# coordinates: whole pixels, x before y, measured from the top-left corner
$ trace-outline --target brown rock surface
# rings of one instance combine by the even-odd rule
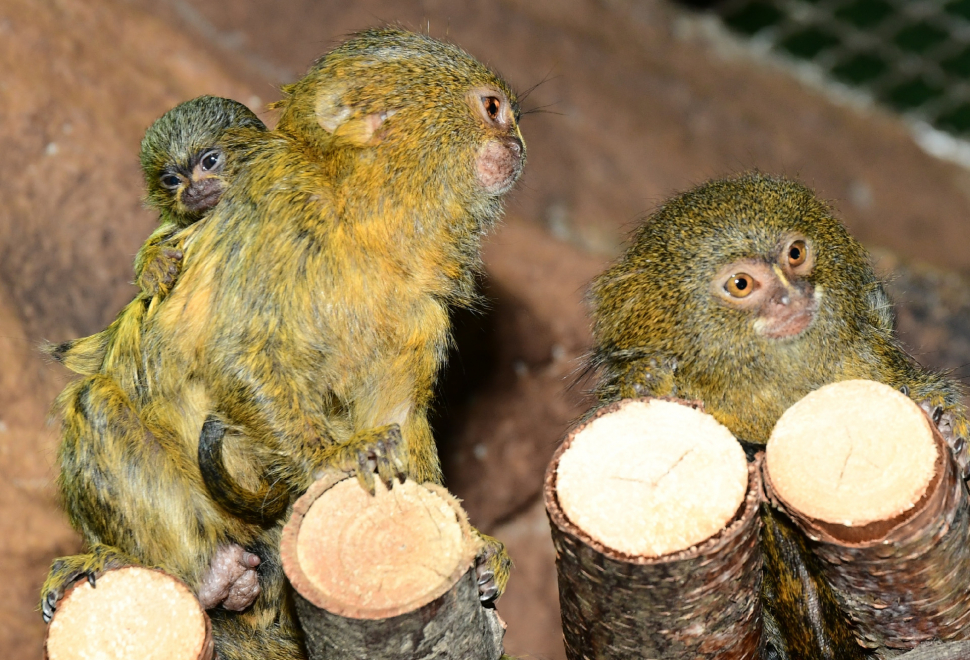
[[[0,566],[5,577],[0,584],[0,614],[7,623],[0,631],[0,648],[6,648],[12,659],[41,657],[45,627],[36,608],[40,586],[53,556],[73,552],[77,546],[76,536],[57,507],[52,485],[55,475],[51,467],[56,434],[44,424],[48,404],[56,394],[60,383],[49,374],[33,352],[34,345],[25,332],[21,318],[0,282],[0,432]]]
[[[348,31],[388,21],[446,36],[500,70],[521,90],[547,79],[525,102],[525,110],[547,105],[554,114],[527,114],[522,122],[530,159],[504,225],[486,245],[488,309],[480,315],[458,315],[460,353],[442,386],[444,408],[437,423],[450,486],[464,501],[473,523],[507,537],[518,567],[499,611],[511,622],[505,644],[510,652],[525,657],[561,658],[551,544],[537,497],[544,468],[565,428],[586,408],[581,387],[571,388],[590,335],[581,304],[585,284],[605,263],[640,217],[671,193],[711,177],[751,168],[797,176],[834,202],[857,237],[933,265],[899,269],[892,293],[904,303],[899,327],[924,362],[950,368],[970,363],[970,295],[965,278],[939,268],[970,272],[970,252],[964,249],[970,212],[970,173],[924,155],[894,117],[838,106],[778,71],[760,65],[704,35],[703,25],[660,0],[601,2],[590,0],[421,1],[287,2],[192,0],[6,0],[0,7],[0,221],[0,540],[4,575],[0,597],[7,624],[0,632],[0,647],[13,659],[41,658],[43,623],[35,609],[41,580],[52,557],[75,551],[77,541],[54,502],[52,469],[57,433],[43,424],[47,408],[66,378],[62,369],[45,365],[35,348],[42,339],[61,340],[100,330],[131,296],[131,258],[152,227],[154,217],[141,207],[142,184],[137,161],[139,139],[150,122],[176,103],[203,93],[226,95],[255,106],[276,98],[278,83],[293,79]]]
[[[0,608],[6,621],[0,632],[0,647],[11,660],[42,657],[44,626],[37,608],[40,587],[53,557],[76,552],[79,543],[56,504],[53,464],[58,432],[44,423],[51,402],[67,378],[62,369],[46,364],[36,349],[43,339],[58,340],[98,331],[133,295],[131,261],[138,246],[152,229],[154,218],[141,207],[142,183],[138,160],[139,143],[144,130],[156,117],[178,102],[206,92],[248,99],[246,87],[199,54],[189,38],[160,21],[122,4],[106,2],[6,0],[0,7],[0,118],[0,353],[0,564],[4,577],[0,585]]]

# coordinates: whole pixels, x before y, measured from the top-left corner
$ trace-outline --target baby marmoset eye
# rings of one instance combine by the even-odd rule
[[[224,162],[223,155],[221,151],[217,149],[213,149],[203,153],[199,160],[202,171],[207,172],[217,172],[221,170]]]
[[[162,185],[166,188],[173,190],[177,189],[182,183],[182,181],[177,175],[173,174],[167,174],[160,177],[160,181]]]

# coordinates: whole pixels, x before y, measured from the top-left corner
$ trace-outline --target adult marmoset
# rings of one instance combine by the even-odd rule
[[[65,444],[86,443],[101,450],[134,451],[151,435],[131,405],[134,394],[143,386],[139,350],[143,319],[165,294],[178,274],[180,231],[202,219],[221,197],[227,156],[219,142],[228,128],[266,129],[260,120],[244,105],[229,99],[205,96],[178,105],[152,124],[142,141],[141,162],[148,189],[147,205],[159,212],[160,227],[138,253],[135,271],[141,291],[108,328],[96,335],[47,348],[52,356],[74,371],[90,377],[69,386],[54,405],[64,416]],[[217,551],[210,569],[200,578],[199,597],[205,607],[220,605],[232,609],[243,609],[259,591],[253,570],[259,558],[235,545],[224,544]],[[98,573],[113,566],[150,561],[140,549],[124,554],[85,534],[90,553],[57,559],[42,590],[41,603],[44,619],[49,620],[65,588],[82,575],[94,582]],[[97,472],[100,466],[124,462],[126,455],[103,454],[96,450],[72,456],[88,462],[71,466],[71,473]],[[83,532],[83,521],[90,512],[77,512],[70,486],[62,482],[62,498],[75,525]],[[112,442],[93,443],[85,440],[104,433],[115,436]],[[125,440],[134,443],[126,449]]]
[[[210,497],[197,458],[204,423],[235,483],[247,488],[262,482],[282,484],[289,494],[301,493],[324,469],[337,468],[372,478],[369,460],[387,482],[400,470],[417,481],[440,480],[440,469],[427,419],[434,380],[449,343],[448,307],[473,304],[480,235],[499,217],[502,198],[520,175],[525,149],[518,128],[516,98],[507,84],[459,48],[395,28],[362,32],[321,59],[304,79],[286,88],[277,130],[236,129],[221,144],[232,157],[231,175],[220,202],[184,242],[185,265],[169,295],[145,316],[137,359],[144,368],[143,386],[131,393],[133,406],[152,436],[110,465],[75,471],[91,447],[67,438],[61,452],[62,478],[77,501],[85,534],[123,551],[148,548],[164,567],[195,586],[221,543],[234,543],[258,554],[261,594],[245,613],[211,612],[218,653],[224,658],[300,657],[299,635],[290,616],[278,552],[279,524],[240,517]],[[495,582],[502,580],[503,555],[496,552]],[[103,501],[107,486],[116,495],[113,502]]]
[[[231,366],[232,379],[214,377],[224,389],[217,415],[208,418],[201,435],[200,465],[211,494],[230,512],[245,518],[261,500],[238,489],[219,459],[227,421],[266,419],[270,426],[245,425],[258,437],[238,441],[263,457],[270,483],[287,484],[293,494],[302,492],[325,465],[355,471],[369,489],[373,463],[387,484],[395,472],[405,471],[412,479],[440,481],[440,468],[427,420],[433,384],[449,339],[448,308],[475,303],[474,274],[479,267],[478,240],[500,213],[501,200],[520,174],[526,151],[517,125],[518,105],[510,86],[456,47],[396,29],[367,31],[319,61],[302,82],[286,88],[276,133],[290,141],[268,140],[241,163],[240,176],[251,176],[243,195],[225,197],[239,208],[225,207],[231,225],[213,245],[218,250],[241,248],[229,235],[260,233],[261,261],[296,286],[279,294],[257,286],[220,302],[233,327],[208,329],[211,345]],[[239,314],[250,305],[263,306],[275,296],[284,304],[270,313],[295,307],[293,327],[278,335],[282,343],[267,343],[260,333],[260,350],[226,354],[221,332],[240,333]],[[501,545],[488,537],[480,573],[483,600],[500,594],[508,575],[508,562]],[[299,233],[264,220],[262,225],[244,221],[255,206],[255,219],[292,213]],[[308,261],[288,271],[282,255],[292,251]],[[281,400],[302,410],[290,419],[273,408]],[[290,438],[308,433],[321,441],[294,444]],[[281,318],[258,318],[251,325],[269,324],[275,330]],[[257,272],[248,266],[237,276],[252,281]],[[326,343],[306,354],[308,338]],[[246,390],[252,378],[260,382],[257,392]],[[235,285],[229,274],[219,281]],[[307,371],[312,363],[323,371]]]
[[[945,376],[923,368],[904,352],[894,335],[888,300],[870,265],[868,255],[812,191],[793,181],[755,174],[705,184],[667,202],[640,227],[625,255],[592,283],[595,348],[591,362],[601,373],[595,391],[604,403],[627,397],[670,396],[702,401],[706,410],[746,443],[763,446],[780,414],[809,392],[831,382],[856,378],[880,381],[911,395],[933,417],[966,472],[968,425],[959,385]],[[829,649],[846,658],[858,654],[825,584],[800,579],[790,568],[800,562],[810,576],[812,558],[806,555],[803,540],[770,510],[765,511],[766,606],[770,629],[784,632],[788,639],[771,641],[780,657],[830,657]],[[823,623],[814,628],[807,619],[814,617]],[[811,592],[815,607],[804,603]]]
[[[200,446],[200,465],[211,494],[228,510],[243,518],[261,498],[244,495],[219,460],[227,420],[253,419],[254,413],[278,426],[257,430],[271,482],[288,484],[293,493],[301,493],[324,466],[354,470],[369,489],[373,462],[385,483],[408,462],[407,475],[420,481],[440,479],[440,467],[426,418],[433,384],[449,338],[448,307],[474,303],[474,273],[479,268],[478,240],[500,212],[502,198],[520,174],[526,151],[517,125],[518,105],[510,86],[457,48],[396,29],[368,31],[320,60],[304,81],[286,88],[276,133],[300,144],[302,161],[286,150],[291,143],[266,141],[274,150],[253,151],[251,186],[238,198],[243,210],[256,205],[256,213],[282,214],[298,208],[298,245],[275,222],[258,228],[266,254],[267,268],[280,269],[281,254],[294,249],[310,261],[291,275],[317,288],[281,291],[287,305],[300,305],[294,322],[329,345],[307,357],[302,337],[287,345],[265,345],[260,355],[225,355],[233,362],[233,377],[265,379],[256,398],[233,380],[221,380],[234,401],[204,424]],[[508,563],[500,544],[486,537],[487,566],[480,567],[483,600],[495,597],[507,581]],[[284,373],[310,379],[306,366],[313,362],[323,369],[316,389],[280,380],[267,359],[275,353],[285,364]],[[267,409],[281,395],[289,407],[297,396],[313,420],[289,419]],[[310,435],[323,442],[280,448],[279,433],[305,434],[310,423]],[[255,230],[234,220],[230,233],[251,233]],[[234,317],[243,309],[226,300],[226,313]],[[223,340],[213,333],[212,346],[221,351]],[[316,223],[314,235],[305,234]]]

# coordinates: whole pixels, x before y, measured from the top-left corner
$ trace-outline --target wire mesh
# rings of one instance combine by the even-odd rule
[[[970,139],[970,0],[726,0],[715,4],[714,10],[729,27],[767,45],[778,54],[813,63],[835,80],[868,93],[875,99],[912,118],[929,124],[964,140]]]

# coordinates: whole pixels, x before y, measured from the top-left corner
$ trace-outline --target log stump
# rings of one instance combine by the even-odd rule
[[[61,600],[49,625],[45,647],[47,660],[131,660],[210,660],[214,656],[210,621],[190,589],[179,580],[159,570],[129,566],[107,571],[96,580],[96,588],[83,579],[74,584]]]
[[[566,653],[569,660],[656,658],[675,660],[683,658],[757,659],[761,636],[760,604],[761,558],[758,546],[759,508],[761,501],[760,463],[748,464],[742,448],[726,428],[688,402],[637,398],[607,406],[570,433],[555,454],[545,476],[544,498],[556,549],[560,597]]]
[[[767,493],[776,506],[786,513],[811,540],[811,549],[820,560],[820,568],[854,627],[859,643],[868,648],[911,649],[928,640],[970,639],[970,509],[966,490],[948,448],[933,423],[912,400],[889,386],[869,381],[846,381],[825,386],[807,396],[783,414],[768,441],[764,471]]]
[[[378,481],[374,497],[362,489],[356,479],[334,474],[315,483],[295,504],[292,516],[284,528],[281,549],[284,570],[296,591],[297,613],[305,633],[310,660],[385,660],[497,660],[501,655],[504,626],[494,609],[483,606],[479,599],[474,561],[481,546],[457,500],[440,486],[407,481],[388,490]]]

